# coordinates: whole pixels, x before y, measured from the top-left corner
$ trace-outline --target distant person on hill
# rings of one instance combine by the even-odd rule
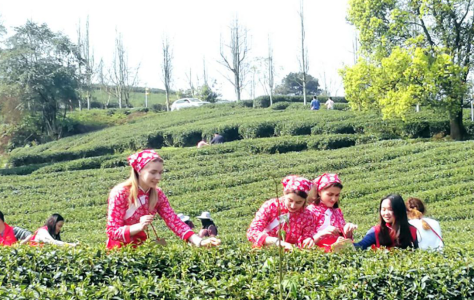
[[[320,108],[320,103],[318,99],[317,100],[316,96],[313,96],[313,98],[310,104],[310,109],[313,110],[319,110]]]
[[[402,197],[397,194],[392,194],[385,197],[380,201],[379,210],[379,216],[380,220],[379,224],[371,228],[360,242],[354,244],[355,247],[361,249],[366,249],[370,247],[374,249],[379,248],[383,246],[389,248],[395,247],[404,249],[409,248],[418,248],[418,243],[416,229],[415,227],[409,224],[408,220],[406,207]]]
[[[282,181],[283,189],[283,196],[279,198],[270,199],[263,204],[256,214],[247,231],[247,237],[254,247],[260,247],[274,245],[283,247],[287,250],[292,250],[294,245],[301,248],[310,248],[314,246],[314,242],[313,237],[316,233],[316,227],[315,220],[311,212],[305,206],[307,197],[312,185],[311,181],[305,178],[293,175],[285,177]],[[285,233],[281,240],[278,239],[280,227]]]
[[[210,143],[211,144],[219,144],[224,143],[224,137],[218,133],[215,133],[213,138]]]
[[[107,245],[107,249],[119,248],[125,245],[129,244],[136,247],[144,242],[148,237],[145,231],[150,225],[154,229],[152,222],[156,214],[159,214],[169,228],[181,239],[189,242],[197,247],[204,246],[216,246],[220,244],[220,240],[215,238],[203,239],[193,232],[190,227],[181,220],[172,209],[166,196],[163,192],[157,185],[161,180],[164,169],[163,165],[164,161],[154,150],[144,150],[127,157],[131,168],[131,173],[128,180],[114,187],[110,193],[108,200],[107,234],[108,238]]]
[[[201,148],[205,146],[206,146],[210,145],[204,140],[202,140],[197,144],[197,148]]]
[[[317,246],[328,252],[332,252],[332,246],[338,239],[341,236],[345,238],[352,239],[354,230],[357,229],[357,225],[350,223],[346,223],[342,212],[339,206],[340,193],[343,187],[341,182],[337,174],[328,174],[324,173],[316,178],[313,182],[312,188],[308,196],[308,204],[307,209],[313,213],[315,220],[317,233],[313,238]]]
[[[199,233],[200,238],[201,237],[205,237],[210,236],[208,237],[213,237],[217,236],[218,232],[217,231],[217,227],[213,221],[211,217],[209,212],[202,212],[200,216],[196,217],[201,220],[202,227]]]
[[[409,223],[417,229],[417,235],[419,248],[425,250],[442,250],[444,245],[442,237],[441,228],[439,223],[435,220],[430,218],[424,217],[426,211],[424,203],[418,198],[409,198],[406,202],[407,211],[409,220]]]
[[[325,104],[328,111],[329,110],[333,110],[334,108],[334,102],[331,97],[329,97]]]
[[[52,214],[47,220],[44,226],[40,228],[35,232],[31,238],[31,245],[46,244],[52,244],[60,246],[71,246],[75,247],[79,243],[67,243],[62,241],[60,236],[61,230],[64,224],[64,218],[59,214]]]

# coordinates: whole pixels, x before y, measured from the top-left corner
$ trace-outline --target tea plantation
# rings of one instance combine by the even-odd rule
[[[231,105],[219,105],[168,113],[151,114],[130,123],[42,145],[14,150],[9,158],[9,168],[0,170],[0,210],[4,212],[7,223],[35,230],[53,213],[61,213],[66,219],[61,239],[82,243],[75,248],[17,246],[0,248],[0,299],[474,299],[474,141],[454,142],[441,138],[449,132],[449,121],[442,115],[425,112],[408,116],[406,123],[399,120],[386,121],[374,114],[357,114],[345,110],[311,112],[290,104],[279,109],[255,109]],[[338,172],[344,184],[341,205],[346,220],[360,225],[355,238],[359,241],[368,229],[378,222],[378,202],[388,193],[400,193],[404,198],[415,196],[424,200],[428,208],[428,215],[440,221],[446,246],[443,254],[404,250],[386,251],[357,251],[327,255],[318,250],[286,252],[281,262],[276,249],[253,250],[245,236],[246,229],[260,205],[281,190],[280,178],[292,173],[313,178],[322,172]],[[154,222],[159,235],[168,241],[167,248],[146,243],[141,248],[109,253],[105,252],[107,199],[110,189],[129,175],[126,159],[133,151],[148,147],[154,148],[165,158],[165,175],[160,184],[175,210],[191,216],[196,225],[201,211],[210,211],[219,229],[222,246],[215,249],[192,248],[176,238],[161,219]],[[203,138],[210,138],[215,131],[221,132],[229,142],[196,150],[195,144]],[[279,272],[280,263],[283,269],[281,295]],[[468,131],[473,134],[474,126],[466,120]]]

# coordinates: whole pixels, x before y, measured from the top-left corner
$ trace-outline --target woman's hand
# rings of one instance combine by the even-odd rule
[[[221,240],[217,238],[213,237],[212,237],[208,239],[203,239],[200,244],[201,247],[215,247],[220,245],[221,244]]]
[[[332,226],[329,226],[320,232],[320,236],[333,235],[339,235],[341,234],[340,230],[336,227]]]
[[[315,242],[314,242],[313,238],[308,238],[304,240],[302,244],[302,248],[310,249],[311,248],[315,246]]]
[[[351,223],[347,223],[344,227],[343,232],[344,230],[344,236],[347,238],[352,238],[353,236],[353,232],[359,227],[355,224]]]
[[[147,225],[151,224],[154,218],[154,216],[152,215],[145,215],[141,217],[139,222],[142,228],[142,230],[144,230],[149,226]]]
[[[275,245],[282,247],[286,250],[284,251],[292,251],[293,249],[293,245],[287,242],[283,241],[280,240],[275,243]]]

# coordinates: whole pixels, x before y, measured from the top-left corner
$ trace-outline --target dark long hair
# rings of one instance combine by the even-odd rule
[[[64,223],[64,219],[60,214],[56,214],[56,213],[51,216],[50,216],[46,222],[47,229],[50,235],[56,240],[61,241],[60,232],[57,235],[56,232],[56,226],[58,222],[63,221]]]
[[[391,194],[381,199],[379,207],[380,225],[379,241],[381,246],[391,247],[395,246],[404,249],[408,247],[416,247],[415,242],[412,237],[409,224],[407,215],[406,208],[403,198],[398,194]],[[390,230],[383,219],[381,215],[381,208],[383,201],[388,199],[390,200],[394,218],[394,222],[391,226],[392,230]]]
[[[208,219],[201,219],[202,227],[203,229],[207,229],[209,226],[213,225],[215,226],[214,222],[212,220]]]

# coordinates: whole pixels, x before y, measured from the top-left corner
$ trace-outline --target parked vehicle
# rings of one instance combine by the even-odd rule
[[[180,99],[173,102],[171,106],[171,111],[179,110],[184,108],[197,107],[207,104],[210,104],[210,102],[203,101],[195,98],[182,98],[184,99]]]

